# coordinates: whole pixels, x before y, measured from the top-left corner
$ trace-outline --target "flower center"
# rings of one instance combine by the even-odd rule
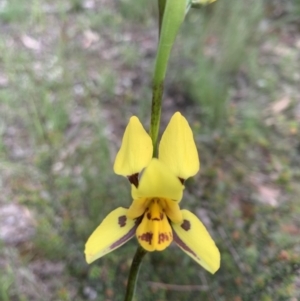
[[[138,227],[136,231],[136,235],[138,240],[142,247],[148,251],[159,251],[163,250],[170,245],[173,239],[172,229],[169,222],[164,209],[166,205],[164,199],[156,198],[152,198],[150,201],[148,206],[145,211],[142,221]]]

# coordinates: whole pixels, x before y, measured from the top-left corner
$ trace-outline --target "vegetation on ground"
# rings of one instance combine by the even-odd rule
[[[85,263],[83,251],[86,239],[107,213],[119,206],[130,206],[131,198],[127,181],[112,173],[112,165],[125,127],[131,115],[136,114],[145,125],[149,124],[151,97],[151,81],[157,41],[157,1],[107,0],[29,1],[9,0],[0,4],[0,134],[0,301],[122,300],[132,258],[137,244],[136,239],[89,266]],[[141,269],[136,300],[164,300],[295,301],[300,298],[300,185],[300,98],[299,94],[300,32],[300,0],[280,1],[219,0],[209,6],[193,10],[188,15],[172,53],[164,97],[162,131],[173,112],[180,110],[189,120],[194,132],[201,159],[201,172],[186,184],[183,207],[194,210],[212,234],[221,252],[222,260],[220,271],[212,277],[174,246],[165,251],[147,254]]]

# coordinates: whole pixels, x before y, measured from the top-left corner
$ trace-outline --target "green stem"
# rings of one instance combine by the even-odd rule
[[[158,0],[158,4],[159,18],[158,22],[159,30],[159,37],[160,35],[162,24],[163,17],[166,4],[166,1],[168,0]]]
[[[131,301],[134,295],[136,284],[136,282],[139,271],[140,266],[143,258],[147,251],[145,250],[140,246],[138,246],[134,257],[132,262],[129,274],[127,286],[127,289],[124,301]]]
[[[159,10],[159,17],[160,35],[158,49],[156,58],[154,74],[153,78],[151,118],[150,129],[150,135],[153,145],[153,156],[157,157],[157,144],[161,113],[162,100],[164,85],[164,81],[171,51],[179,29],[184,19],[186,10],[186,0],[158,0]]]
[[[164,81],[162,81],[157,83],[153,83],[152,91],[153,89],[152,104],[151,121],[150,136],[152,140],[153,146],[153,157],[157,157],[158,155],[157,142],[160,123],[161,114],[162,98],[163,93]]]

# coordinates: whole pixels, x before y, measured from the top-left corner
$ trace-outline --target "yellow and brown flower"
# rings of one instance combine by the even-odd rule
[[[114,168],[115,173],[127,177],[131,184],[132,204],[128,209],[120,207],[112,211],[92,234],[86,244],[85,253],[87,262],[90,263],[121,246],[136,235],[138,241],[143,248],[148,251],[161,251],[168,247],[173,241],[187,254],[211,273],[215,273],[220,267],[220,252],[205,227],[197,217],[189,211],[180,209],[179,204],[182,198],[184,187],[184,181],[198,172],[200,167],[198,154],[191,129],[187,121],[178,111],[172,117],[160,141],[158,158],[152,158],[153,148],[151,139],[136,116],[131,117],[124,134],[121,147],[115,159]]]

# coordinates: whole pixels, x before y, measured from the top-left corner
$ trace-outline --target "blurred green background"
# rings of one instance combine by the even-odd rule
[[[66,1],[26,0],[0,0],[0,188],[0,301],[123,300],[129,268],[138,242],[134,239],[116,251],[88,266],[82,253],[87,238],[105,216],[117,206],[130,206],[131,200],[128,181],[113,174],[112,165],[125,127],[131,114],[137,115],[148,129],[151,103],[151,82],[157,42],[157,2],[147,0],[72,0]],[[201,172],[187,182],[182,207],[194,211],[206,225],[221,251],[222,261],[221,268],[213,277],[173,245],[165,251],[147,254],[142,266],[135,300],[154,301],[206,300],[219,301],[295,301],[300,300],[300,184],[300,1],[219,0],[210,6],[190,10],[173,50],[167,77],[164,98],[162,131],[173,113],[178,110],[188,119],[193,129],[201,157]]]

